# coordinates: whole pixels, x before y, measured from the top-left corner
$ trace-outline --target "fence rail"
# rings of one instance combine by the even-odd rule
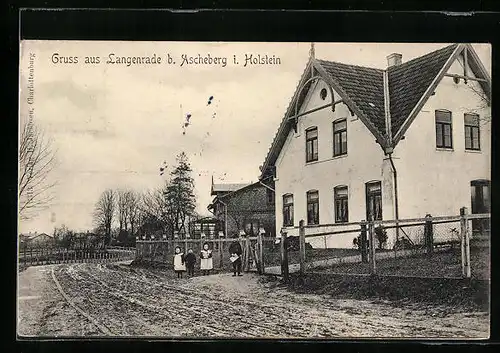
[[[273,261],[272,256],[265,256],[276,250],[275,237],[266,237],[261,234],[257,236],[251,236],[235,238],[209,238],[193,239],[189,238],[181,239],[142,239],[136,240],[136,254],[135,258],[137,262],[156,264],[168,267],[173,267],[173,256],[176,247],[180,247],[185,253],[191,248],[197,259],[195,269],[199,269],[199,255],[204,244],[207,243],[212,253],[213,265],[213,269],[219,271],[228,271],[232,269],[232,265],[230,261],[229,244],[235,241],[239,243],[243,251],[242,256],[242,271],[257,271],[260,273],[264,273],[264,264],[268,261]]]
[[[302,220],[297,227],[287,227],[282,230],[281,245],[281,262],[279,267],[275,266],[265,270],[281,275],[287,280],[290,272],[298,272],[302,274],[312,271],[323,271],[335,273],[344,273],[411,276],[424,277],[460,277],[469,278],[474,277],[489,278],[489,247],[475,243],[471,247],[471,241],[483,239],[479,234],[482,230],[473,229],[474,223],[487,222],[486,232],[489,232],[490,214],[469,214],[464,206],[460,211],[460,215],[431,217],[391,220],[364,221],[339,224],[305,225]],[[298,247],[287,246],[291,238],[298,239]]]
[[[135,255],[135,248],[122,248],[78,249],[70,249],[53,246],[48,246],[39,245],[35,246],[23,246],[19,248],[18,255],[18,263],[22,265],[28,266],[67,263],[104,263],[128,260],[132,260]]]

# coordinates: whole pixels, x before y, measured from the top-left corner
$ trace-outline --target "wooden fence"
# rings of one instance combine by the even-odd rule
[[[472,230],[470,225],[472,220],[490,220],[491,214],[469,214],[466,207],[462,207],[458,216],[433,217],[429,215],[424,218],[371,221],[363,221],[355,223],[313,226],[306,226],[303,220],[299,221],[299,226],[282,232],[280,244],[281,262],[280,266],[266,269],[270,273],[281,274],[286,282],[291,272],[298,272],[302,275],[316,268],[345,263],[364,263],[369,264],[369,274],[378,274],[377,267],[377,260],[387,259],[393,257],[410,257],[424,254],[431,257],[433,253],[449,247],[453,248],[455,243],[460,247],[461,255],[459,259],[461,267],[461,273],[464,278],[471,278],[471,250],[470,242]],[[359,234],[360,243],[358,251],[351,250],[352,255],[337,256],[329,258],[313,259],[305,257],[308,253],[306,244],[308,238],[319,237],[325,237],[325,249],[326,247],[326,236],[335,236],[348,233]],[[376,228],[381,227],[386,231],[397,230],[401,239],[405,239],[410,247],[391,251],[377,249]],[[298,251],[298,263],[290,264],[290,247],[286,245],[289,238],[288,231],[297,231],[299,244]],[[421,243],[407,236],[405,229],[411,228],[418,228],[423,236]],[[450,226],[446,228],[450,235],[442,236],[436,241],[436,228],[441,225],[453,224],[457,227]]]
[[[177,239],[170,240],[164,239],[154,240],[136,240],[136,254],[135,258],[137,262],[160,264],[169,267],[173,267],[173,256],[176,247],[180,247],[186,254],[188,249],[192,249],[198,261],[195,268],[199,268],[199,256],[204,244],[207,243],[212,252],[214,270],[230,270],[232,266],[229,260],[230,255],[229,250],[230,244],[235,240],[239,242],[243,251],[242,256],[242,271],[250,271],[254,270],[260,273],[264,273],[265,263],[265,258],[264,253],[274,246],[276,237],[266,237],[260,234],[257,236],[252,236],[227,239],[225,238]]]
[[[127,260],[132,260],[135,255],[135,248],[124,248],[112,247],[100,249],[70,249],[53,246],[45,246],[41,244],[26,245],[20,246],[18,254],[18,263],[28,266],[67,263],[91,263],[98,262],[103,263]]]

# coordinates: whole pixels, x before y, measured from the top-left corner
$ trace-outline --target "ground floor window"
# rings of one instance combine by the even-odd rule
[[[320,224],[319,223],[319,192],[316,190],[312,190],[307,192],[307,224],[312,225]]]
[[[348,190],[347,186],[338,186],[334,188],[334,196],[335,218],[335,223],[343,223],[348,222]]]
[[[291,194],[287,194],[283,196],[283,226],[293,226],[294,222],[293,215],[293,195]]]
[[[491,213],[491,199],[490,180],[472,180],[471,183],[471,213],[476,214]],[[473,231],[481,233],[486,232],[490,230],[490,219],[473,219],[472,224]]]
[[[382,203],[381,182],[379,181],[374,181],[366,183],[366,215],[368,221],[375,220],[382,220]]]
[[[260,222],[257,220],[250,220],[246,221],[244,230],[246,235],[253,236],[257,236],[259,232],[260,226]]]

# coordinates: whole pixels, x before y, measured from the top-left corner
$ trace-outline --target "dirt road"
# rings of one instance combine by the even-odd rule
[[[126,266],[109,264],[67,264],[31,267],[20,273],[19,281],[18,322],[18,334],[24,336],[101,336],[198,337],[313,338],[382,337],[407,338],[425,337],[446,338],[486,338],[489,333],[489,318],[487,313],[463,313],[450,311],[447,307],[412,305],[399,308],[387,303],[353,300],[340,300],[318,295],[295,294],[268,282],[263,282],[262,277],[252,274],[246,274],[242,277],[232,277],[230,273],[185,279],[176,279],[169,273],[132,268]]]

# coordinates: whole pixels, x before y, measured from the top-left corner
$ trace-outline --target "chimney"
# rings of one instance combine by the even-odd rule
[[[402,64],[402,54],[398,53],[393,53],[389,55],[388,54],[387,59],[388,67],[389,67]]]

